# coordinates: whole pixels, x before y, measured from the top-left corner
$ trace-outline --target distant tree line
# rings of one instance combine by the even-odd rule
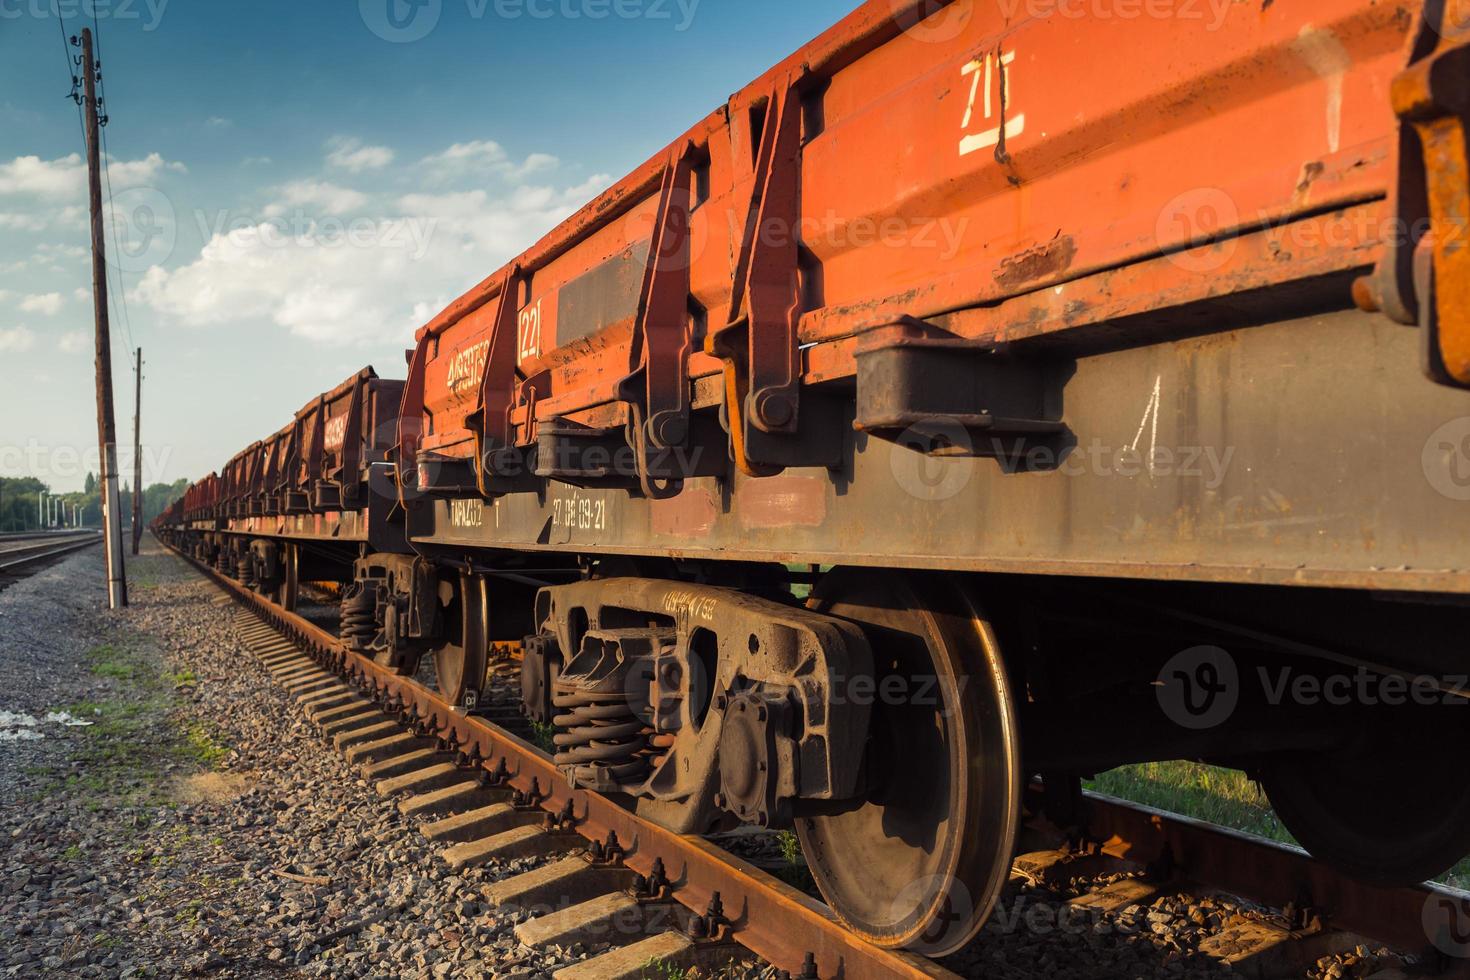
[[[41,497],[45,493],[47,518],[50,512],[52,494],[48,485],[33,477],[0,478],[0,532],[19,532],[37,530],[42,526]],[[73,507],[77,507],[82,526],[100,528],[102,520],[98,479],[89,472],[83,491],[58,495],[66,514],[66,525],[71,523]],[[145,525],[182,496],[189,483],[186,478],[169,484],[154,483],[143,490],[143,518]],[[124,483],[120,496],[120,507],[125,526],[130,519],[132,504],[131,488]]]

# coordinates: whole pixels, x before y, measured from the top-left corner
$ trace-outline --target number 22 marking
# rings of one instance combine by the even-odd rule
[[[541,302],[539,299],[534,306],[529,306],[521,311],[518,318],[519,332],[519,360],[526,360],[539,356],[541,341]]]

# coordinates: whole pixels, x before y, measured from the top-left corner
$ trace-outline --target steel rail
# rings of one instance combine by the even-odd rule
[[[0,553],[10,553],[27,548],[33,548],[55,543],[80,540],[85,537],[97,538],[97,532],[89,530],[54,532],[0,534]]]
[[[432,691],[346,648],[336,637],[175,549],[178,554],[271,626],[308,651],[325,668],[336,672],[425,732],[457,750],[463,765],[480,769],[500,784],[516,791],[546,814],[549,824],[597,843],[615,833],[623,851],[623,866],[649,876],[659,860],[671,885],[670,897],[696,914],[704,914],[718,892],[725,912],[729,939],[780,969],[803,976],[808,953],[814,957],[818,976],[856,980],[899,978],[957,978],[954,973],[919,955],[872,946],[849,931],[825,906],[739,858],[699,838],[674,834],[596,793],[572,788],[542,751],[482,718],[462,714]]]
[[[64,555],[101,542],[102,538],[98,536],[92,536],[86,541],[69,541],[62,544],[53,545],[49,542],[44,545],[4,551],[0,551],[0,573],[11,573],[28,565]]]
[[[1300,849],[1250,834],[1100,794],[1087,793],[1086,826],[1106,854],[1144,864],[1155,863],[1167,850],[1175,866],[1188,878],[1274,908],[1292,907],[1321,914],[1325,925],[1371,938],[1407,952],[1423,953],[1431,949],[1432,939],[1425,928],[1438,911],[1455,910],[1470,918],[1470,892],[1432,883],[1406,887],[1380,887],[1350,879]]]
[[[675,835],[596,793],[571,789],[543,752],[483,718],[462,715],[426,688],[346,649],[336,637],[184,554],[177,552],[263,620],[310,651],[321,662],[460,752],[462,761],[494,774],[504,765],[504,784],[588,841],[603,841],[614,831],[625,850],[624,866],[644,875],[661,859],[673,886],[672,898],[701,915],[716,892],[720,893],[731,927],[731,939],[778,967],[799,976],[807,952],[814,954],[820,978],[955,977],[950,971],[918,955],[872,947],[848,931],[825,906],[739,858],[699,838]],[[1277,908],[1291,907],[1320,915],[1324,926],[1354,932],[1412,953],[1433,950],[1425,919],[1435,902],[1461,910],[1470,919],[1470,892],[1433,884],[1394,888],[1377,887],[1349,879],[1299,849],[1253,835],[1100,794],[1086,792],[1088,833],[1106,855],[1141,864],[1158,865],[1165,852],[1183,878]]]

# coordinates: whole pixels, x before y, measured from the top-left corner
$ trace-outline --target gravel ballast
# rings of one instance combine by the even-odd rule
[[[529,948],[512,931],[527,913],[497,910],[484,901],[483,887],[546,859],[521,860],[451,871],[417,830],[420,820],[405,818],[320,739],[234,632],[235,604],[189,566],[149,539],[140,558],[129,561],[132,606],[116,613],[106,611],[100,548],[76,554],[0,592],[0,951],[0,976],[163,977],[183,976],[544,977],[596,950]],[[1273,919],[1272,911],[1221,896],[1162,893],[1105,909],[1075,909],[1077,900],[1127,877],[1065,865],[1044,875],[1017,874],[976,942],[944,963],[965,977],[1222,977],[1232,972],[1203,949],[1229,929]],[[1409,963],[1381,948],[1358,946],[1305,965],[1294,976],[1396,978]],[[731,846],[749,858],[777,864],[782,850],[771,835],[738,837]],[[720,976],[765,977],[770,969],[743,962]]]
[[[313,976],[542,977],[586,953],[522,947],[511,930],[517,918],[483,904],[481,886],[518,869],[514,864],[449,873],[414,827],[320,742],[232,631],[233,605],[220,605],[218,590],[151,540],[131,566],[132,606],[116,615],[105,612],[100,551],[75,556],[0,593],[0,710],[34,719],[67,709],[88,726],[41,721],[0,729],[35,732],[0,741],[0,974],[11,976]]]

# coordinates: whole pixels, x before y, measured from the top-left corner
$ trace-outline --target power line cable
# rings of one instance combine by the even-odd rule
[[[130,349],[135,350],[137,346],[131,333],[130,314],[126,299],[126,283],[122,280],[123,270],[121,264],[122,253],[118,236],[114,195],[110,179],[111,161],[106,132],[110,122],[110,105],[107,95],[103,55],[102,35],[95,2],[92,11],[92,16],[99,90],[98,97],[100,115],[99,126],[101,134],[100,147],[107,204],[104,220],[110,227],[118,281],[114,292],[112,277],[108,277],[108,287],[109,299],[115,309],[120,308],[124,329]]]
[[[63,52],[71,82],[71,90],[67,97],[73,101],[77,108],[79,127],[85,149],[87,139],[82,107],[81,80],[76,70],[80,64],[80,56],[73,56],[70,49],[73,42],[69,42],[59,4],[55,7],[63,48]]]

